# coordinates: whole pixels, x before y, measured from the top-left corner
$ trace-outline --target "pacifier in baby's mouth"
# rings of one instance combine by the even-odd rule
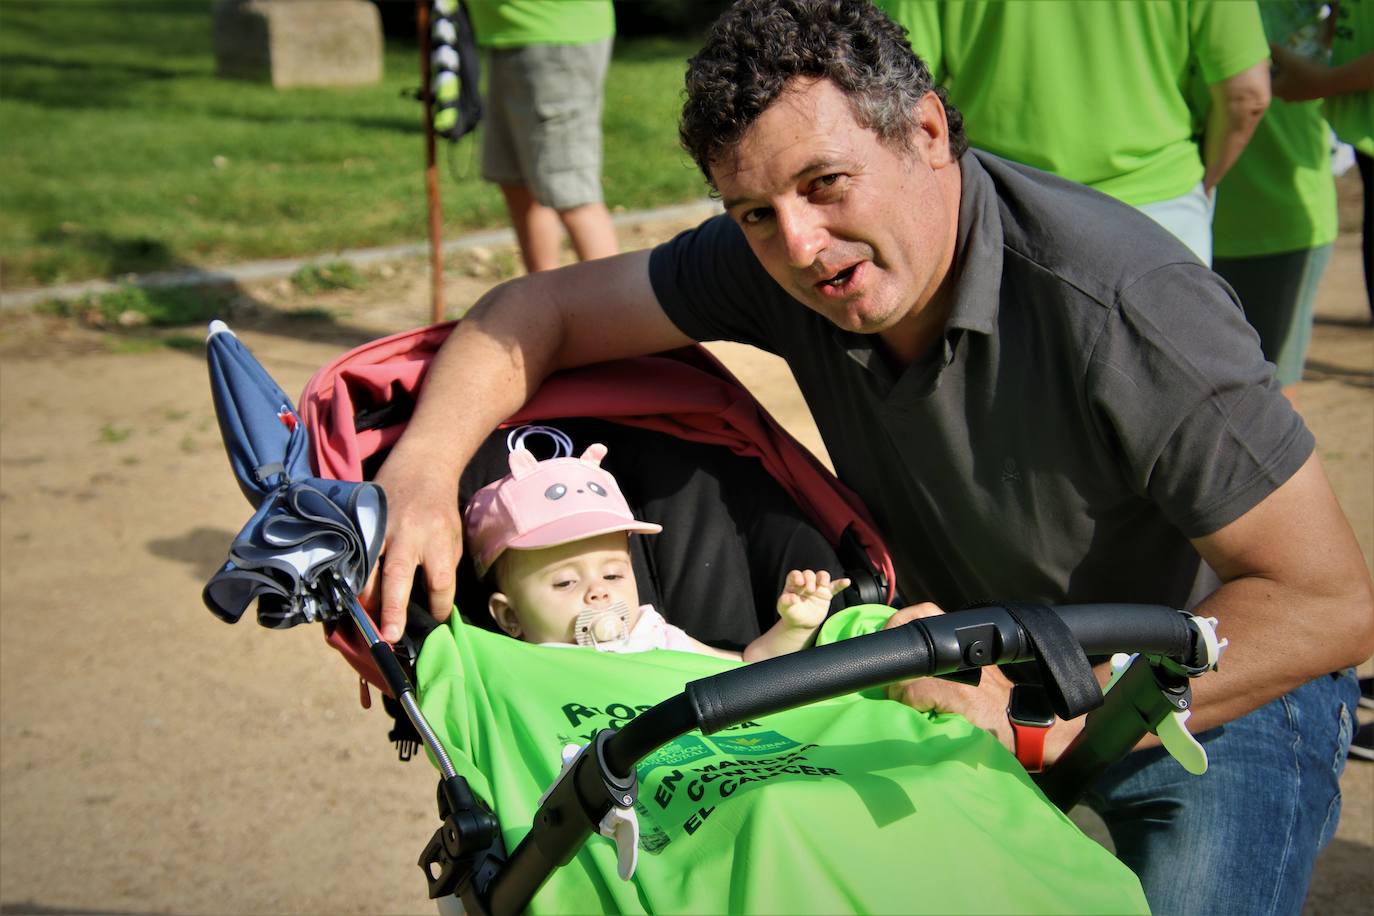
[[[574,637],[577,645],[595,647],[610,644],[622,643],[629,638],[631,611],[625,602],[621,601],[606,608],[584,608],[575,619],[574,628]]]

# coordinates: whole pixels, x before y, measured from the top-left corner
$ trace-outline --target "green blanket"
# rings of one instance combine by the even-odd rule
[[[750,722],[709,737],[691,733],[657,751],[639,766],[639,865],[630,883],[618,879],[614,844],[595,835],[569,865],[556,871],[534,899],[531,912],[824,913],[1147,913],[1137,878],[1044,799],[1015,760],[991,735],[957,716],[919,713],[897,702],[849,695]],[[418,660],[420,704],[462,774],[498,814],[509,850],[527,833],[540,796],[559,774],[561,747],[585,743],[598,728],[621,726],[639,712],[683,690],[685,683],[728,668],[736,663],[664,649],[624,656],[575,647],[534,646],[465,625],[455,622],[432,632]],[[890,607],[848,610],[829,621],[822,639],[866,631],[891,613]]]

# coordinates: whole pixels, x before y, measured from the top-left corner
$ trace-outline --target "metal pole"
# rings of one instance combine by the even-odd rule
[[[447,779],[456,775],[456,771],[445,749],[415,701],[414,689],[389,644],[382,640],[372,621],[346,582],[336,576],[328,580],[336,605],[344,606],[367,644],[382,677],[401,705],[426,747],[434,757],[443,777]]]
[[[423,114],[426,160],[425,176],[427,199],[430,248],[431,303],[430,322],[437,324],[444,319],[441,243],[441,209],[436,162],[436,147],[433,123],[433,107],[429,0],[416,0],[417,28],[421,57]]]

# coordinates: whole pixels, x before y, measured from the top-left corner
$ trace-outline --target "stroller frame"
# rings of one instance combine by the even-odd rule
[[[616,811],[632,813],[638,792],[635,764],[663,745],[692,730],[708,735],[740,722],[855,691],[914,677],[937,676],[976,683],[983,666],[1034,661],[1057,714],[1066,719],[1089,713],[1083,731],[1051,770],[1033,777],[1053,804],[1067,812],[1106,767],[1126,754],[1146,733],[1154,733],[1193,773],[1205,770],[1205,754],[1182,726],[1191,706],[1190,679],[1214,668],[1221,650],[1212,621],[1159,606],[1112,604],[1047,607],[1010,603],[969,609],[722,672],[687,684],[684,691],[645,711],[619,729],[602,729],[573,757],[543,799],[530,832],[508,856],[495,815],[456,772],[419,708],[406,670],[346,586],[335,581],[335,600],[354,622],[329,629],[328,640],[364,676],[395,698],[440,768],[438,827],[419,858],[432,899],[456,893],[468,913],[521,913],[554,869],[568,863],[586,840]],[[428,361],[453,326],[446,324],[388,337],[355,350],[318,371],[301,398],[302,418],[314,434],[314,462],[321,475],[347,477],[362,465],[357,441],[330,441],[330,424],[354,410],[337,370],[358,352],[410,361],[409,382],[417,386]],[[871,575],[864,600],[886,602],[895,598],[891,564],[859,500],[830,478],[852,520],[841,533],[833,517],[825,519],[833,541],[848,540],[867,561]],[[562,392],[527,406],[508,423],[588,414],[584,404]],[[723,367],[699,347],[662,355],[744,389]],[[802,478],[830,476],[807,452],[804,460],[766,448],[760,458]],[[1103,695],[1085,655],[1139,653],[1119,670]],[[754,403],[746,419],[767,437],[794,447],[796,443]],[[371,428],[370,455],[390,444],[398,431]],[[694,432],[711,442],[720,417],[713,414],[695,422]],[[652,418],[630,412],[608,420],[659,429]],[[593,387],[616,384],[589,367]],[[740,420],[737,404],[721,409],[729,424]],[[375,383],[395,393],[395,382],[379,377]]]
[[[1104,654],[1130,649],[1138,653],[1109,686],[1106,697],[1053,769],[1037,781],[1052,803],[1067,812],[1100,774],[1148,733],[1158,734],[1166,748],[1195,773],[1199,747],[1182,727],[1191,705],[1190,679],[1215,668],[1222,646],[1215,637],[1215,621],[1164,607],[1147,605],[1071,605],[1026,616],[1026,606],[995,605],[908,623],[892,629],[743,666],[688,683],[685,690],[642,713],[620,729],[601,729],[569,762],[543,799],[530,831],[507,857],[495,816],[455,770],[415,702],[408,678],[355,599],[339,594],[369,642],[382,674],[440,767],[439,812],[442,822],[416,862],[426,875],[431,899],[456,894],[468,914],[522,913],[553,870],[569,863],[583,843],[618,810],[632,817],[639,792],[635,765],[660,747],[694,729],[706,736],[753,718],[907,678],[975,672],[987,665],[1046,660],[1045,637],[1061,642],[1066,635],[1080,652]],[[1055,695],[1062,698],[1064,685],[1055,683]],[[1088,668],[1086,684],[1097,686]]]

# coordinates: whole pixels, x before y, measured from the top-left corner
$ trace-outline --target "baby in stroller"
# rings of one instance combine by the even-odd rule
[[[522,444],[528,434],[544,432],[569,451],[572,445],[561,432],[543,427],[528,427],[511,434],[510,474],[478,491],[467,504],[465,524],[477,576],[489,577],[495,589],[489,599],[489,611],[499,627],[509,635],[542,644],[577,644],[615,653],[656,648],[695,652],[735,660],[754,661],[796,651],[811,643],[829,611],[832,598],[850,584],[846,577],[832,580],[827,570],[790,570],[777,603],[778,621],[739,653],[716,649],[666,621],[651,605],[641,605],[629,545],[629,534],[658,534],[663,526],[635,519],[614,477],[600,465],[607,447],[594,443],[579,458],[557,457],[540,462]]]

